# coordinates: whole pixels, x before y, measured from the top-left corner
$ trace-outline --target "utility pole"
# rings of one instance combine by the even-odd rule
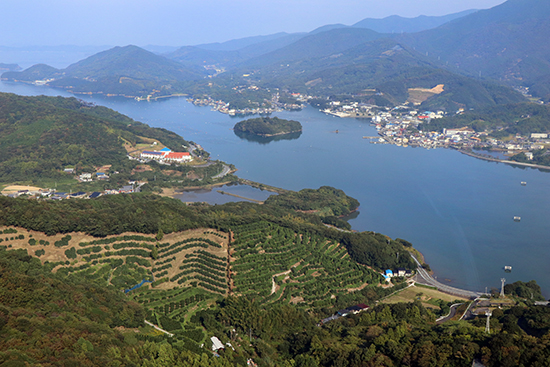
[[[489,335],[490,333],[490,318],[492,315],[491,311],[487,311],[486,314],[487,318],[486,322],[486,326],[485,330]]]

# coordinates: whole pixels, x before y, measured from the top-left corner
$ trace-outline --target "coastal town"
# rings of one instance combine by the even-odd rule
[[[392,144],[405,147],[420,147],[428,149],[441,148],[450,148],[459,150],[480,158],[505,160],[519,153],[524,153],[527,160],[532,160],[534,151],[543,149],[550,145],[549,134],[545,133],[533,132],[527,136],[517,135],[511,139],[501,140],[491,136],[487,131],[477,132],[468,127],[452,128],[440,130],[435,128],[430,129],[430,122],[455,114],[459,115],[467,112],[462,108],[449,113],[441,110],[433,111],[423,111],[418,109],[418,103],[405,103],[395,107],[383,107],[366,103],[333,100],[327,101],[319,111],[329,115],[342,118],[358,118],[370,120],[377,130],[379,136],[363,136],[375,144]],[[275,112],[301,110],[310,102],[318,97],[295,93],[285,92],[284,98],[278,93],[274,93],[270,101],[265,100],[265,106],[253,108],[232,108],[230,103],[220,100],[215,100],[208,96],[201,98],[192,98],[187,101],[199,106],[211,106],[212,110],[233,116],[257,115],[268,115]],[[234,87],[235,91],[250,89],[257,90],[257,86]],[[528,89],[518,90],[528,97]],[[279,102],[284,99],[285,103]]]
[[[421,112],[414,110],[406,111],[395,109],[378,112],[372,117],[372,122],[376,127],[380,137],[377,142],[382,142],[405,146],[417,146],[429,149],[438,147],[462,149],[469,149],[491,151],[498,151],[510,156],[523,151],[527,155],[528,159],[532,159],[532,150],[543,149],[549,142],[547,133],[532,133],[528,136],[517,135],[511,140],[503,141],[489,136],[489,132],[477,132],[468,127],[445,129],[440,132],[429,130],[431,120],[445,117],[444,111],[433,112],[429,111]],[[458,110],[456,114],[461,114],[464,110]]]

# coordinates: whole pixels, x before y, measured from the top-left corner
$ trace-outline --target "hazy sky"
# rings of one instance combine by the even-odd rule
[[[178,46],[212,42],[220,42],[237,38],[281,32],[299,32],[310,31],[322,25],[337,23],[351,25],[365,18],[382,18],[394,14],[406,17],[414,17],[420,15],[443,15],[473,8],[484,9],[503,3],[503,0],[286,0],[1,0],[0,5],[0,46],[57,45],[123,45],[132,44],[143,46],[148,44]]]

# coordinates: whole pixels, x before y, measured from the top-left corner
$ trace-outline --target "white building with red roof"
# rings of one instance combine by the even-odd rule
[[[181,163],[182,162],[191,161],[192,158],[189,152],[168,152],[163,158],[164,160],[168,162],[177,162]]]

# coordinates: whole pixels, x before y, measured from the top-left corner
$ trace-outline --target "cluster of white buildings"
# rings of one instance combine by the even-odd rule
[[[189,152],[173,152],[168,148],[164,148],[159,151],[148,151],[146,150],[141,152],[140,158],[146,160],[155,160],[160,162],[169,163],[182,163],[191,161],[192,157]]]
[[[233,116],[240,115],[263,114],[269,114],[273,112],[278,111],[280,109],[269,107],[248,108],[240,109],[236,109],[230,108],[230,104],[220,100],[215,100],[209,97],[208,98],[196,99],[189,99],[187,100],[195,105],[202,106],[211,106],[212,111],[216,111]]]
[[[92,182],[94,175],[97,180],[107,180],[110,178],[109,177],[106,173],[102,172],[98,172],[94,174],[90,173],[83,173],[78,176],[78,180],[82,182]]]
[[[372,119],[381,137],[380,142],[388,142],[394,144],[406,146],[418,146],[426,148],[448,147],[450,146],[477,149],[488,148],[512,155],[523,151],[530,160],[533,156],[532,151],[544,148],[544,144],[550,143],[548,138],[550,134],[544,133],[533,133],[528,137],[516,136],[513,140],[505,142],[489,137],[487,132],[476,132],[468,127],[443,129],[443,132],[418,130],[420,124],[430,123],[431,119],[443,117],[442,111],[418,113],[414,111],[405,114],[401,114],[384,111],[376,114]]]

